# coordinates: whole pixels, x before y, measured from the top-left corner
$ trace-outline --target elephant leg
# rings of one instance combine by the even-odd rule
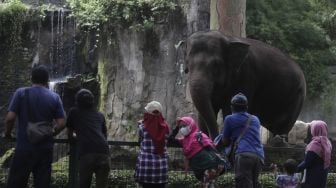
[[[198,122],[199,128],[201,131],[209,136],[209,134],[210,132],[204,119],[199,113],[198,116]]]
[[[274,134],[286,134],[290,131],[294,124],[300,112],[300,110],[303,104],[303,97],[298,99],[295,97],[298,95],[293,95],[292,97],[288,97],[281,101],[280,100],[282,99],[275,100],[280,102],[277,103],[272,105],[264,106],[261,110],[257,109],[260,113],[255,114],[258,115],[263,123],[262,123],[264,127],[271,131]]]
[[[202,132],[208,135],[209,137],[214,139],[218,134],[218,126],[208,126],[202,116],[199,113],[198,118],[198,120],[199,128]],[[219,110],[221,110],[217,107],[214,108],[215,117],[217,118]]]

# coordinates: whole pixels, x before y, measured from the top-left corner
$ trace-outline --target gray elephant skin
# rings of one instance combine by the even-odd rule
[[[217,31],[195,32],[188,39],[186,45],[186,61],[185,72],[188,73],[190,92],[193,102],[199,113],[200,126],[201,130],[207,133],[213,138],[218,135],[217,114],[221,109],[224,116],[231,113],[230,108],[230,101],[232,97],[240,91],[248,97],[248,111],[258,116],[263,126],[274,134],[287,134],[293,126],[301,110],[306,93],[306,84],[303,72],[297,64],[286,55],[276,48],[257,40],[228,36],[226,36]]]

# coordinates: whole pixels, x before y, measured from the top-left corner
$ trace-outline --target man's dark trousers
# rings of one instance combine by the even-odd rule
[[[51,180],[51,165],[53,156],[52,149],[35,149],[33,150],[24,151],[20,150],[16,150],[12,159],[11,164],[8,181],[7,188],[22,188],[27,187],[27,185],[30,173],[31,171],[33,174],[34,188],[49,188]]]

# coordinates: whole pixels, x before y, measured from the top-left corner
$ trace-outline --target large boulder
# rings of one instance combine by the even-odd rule
[[[309,123],[304,122],[299,120],[297,120],[294,125],[290,132],[288,134],[288,142],[289,144],[300,145],[305,145],[305,141],[307,137],[308,127],[309,129]]]
[[[266,145],[266,143],[267,145],[269,141],[272,136],[272,133],[262,126],[260,128],[260,136],[262,144]]]
[[[285,135],[276,135],[272,138],[271,138],[268,144],[269,146],[274,147],[289,147],[288,142],[287,143]]]

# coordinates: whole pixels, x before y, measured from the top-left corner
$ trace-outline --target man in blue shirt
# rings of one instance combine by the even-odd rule
[[[11,138],[11,132],[14,126],[17,117],[18,119],[18,125],[16,129],[16,134],[17,142],[14,155],[11,163],[7,186],[9,188],[22,188],[27,187],[28,178],[31,172],[33,173],[34,185],[35,188],[50,188],[51,167],[53,152],[53,140],[52,135],[39,143],[35,144],[29,142],[27,134],[27,125],[28,121],[34,119],[36,122],[41,121],[51,122],[55,121],[56,123],[53,128],[55,136],[57,134],[65,127],[65,115],[61,100],[59,95],[49,90],[48,85],[49,77],[48,72],[45,66],[38,66],[33,68],[31,78],[33,85],[30,87],[24,87],[16,90],[9,106],[8,112],[5,119],[5,138]]]
[[[222,143],[224,146],[228,146],[232,143],[238,141],[237,148],[235,152],[234,166],[235,178],[235,184],[237,188],[256,188],[258,184],[258,178],[264,158],[264,153],[260,138],[260,123],[259,118],[255,116],[248,113],[247,111],[248,105],[247,107],[248,102],[246,97],[243,93],[239,93],[233,97],[231,101],[231,108],[232,114],[225,117],[224,122],[224,127],[221,132],[222,136]],[[239,136],[241,138],[238,140]]]

